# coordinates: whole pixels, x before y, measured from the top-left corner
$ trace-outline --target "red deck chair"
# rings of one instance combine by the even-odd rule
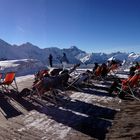
[[[41,100],[42,103],[42,98],[44,97],[52,102],[57,105],[57,99],[58,99],[57,95],[56,91],[57,93],[57,90],[53,88],[52,89],[50,84],[50,87],[46,89],[47,88],[43,88],[42,84],[43,86],[43,81],[41,80],[39,81],[33,85],[32,90],[30,92],[30,99],[34,98],[32,99],[39,101],[37,100]],[[36,97],[33,95],[38,95]]]
[[[98,66],[96,70],[95,71],[95,76],[100,76],[101,74],[101,69],[102,71],[101,66]]]
[[[44,97],[45,97],[50,100],[54,103],[57,104],[56,100],[62,100],[58,97],[58,93],[60,95],[62,93],[61,90],[59,90],[58,86],[63,86],[63,83],[64,85],[67,80],[68,76],[68,75],[69,74],[66,73],[62,74],[58,76],[52,77],[54,76],[50,77],[47,77],[43,79],[42,79],[36,83],[34,84],[33,85],[32,89],[30,93],[30,98],[33,97],[35,99],[34,97],[36,96],[33,95],[38,95],[35,97],[40,97],[38,98],[41,99]],[[65,93],[65,97],[69,97],[66,95]]]
[[[111,72],[115,73],[115,72],[118,68],[118,64],[113,64],[107,69],[109,69],[108,72],[110,72],[111,74]]]
[[[44,69],[39,71],[35,74],[35,80],[40,80],[46,75],[48,75],[49,70]]]
[[[93,77],[95,78],[93,79],[100,80],[104,80],[107,76],[108,72],[108,68],[103,66],[98,66],[94,73]]]
[[[134,94],[134,88],[137,88],[140,80],[140,70],[137,72],[136,72],[134,76],[127,78],[129,79],[123,80],[122,81],[121,87],[119,93],[120,95],[123,91],[124,95],[125,93],[128,94],[137,99],[140,101],[140,99],[137,98]]]
[[[10,87],[13,87],[11,88],[18,92],[18,89],[17,84],[15,78],[15,72],[10,72],[6,73],[4,80],[0,83],[0,84],[2,87],[3,93],[5,89],[7,91],[9,92],[10,91]],[[14,81],[14,86],[13,84]]]

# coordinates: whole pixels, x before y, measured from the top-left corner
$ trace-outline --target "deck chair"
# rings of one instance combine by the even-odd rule
[[[115,88],[117,88],[119,97],[124,98],[125,95],[129,95],[134,98],[140,101],[140,100],[137,96],[137,93],[135,93],[135,89],[139,88],[138,87],[138,86],[140,79],[140,70],[136,72],[134,76],[127,78],[129,79],[123,80],[122,80],[120,84],[117,84],[119,85]]]
[[[115,70],[117,69],[117,65],[116,64],[112,64],[114,65],[107,67],[109,66],[104,65],[106,66],[103,66],[104,62],[102,65],[97,67],[97,68],[93,74],[93,79],[95,80],[99,80],[103,81],[106,80],[104,81],[109,80],[113,80],[117,77],[114,71],[114,74],[113,75],[109,73],[112,71],[112,73],[114,69]]]
[[[92,77],[92,72],[88,70],[86,72],[82,73],[81,73],[76,77],[73,78],[75,79],[72,78],[69,80],[68,85],[66,88],[67,89],[72,88],[73,89],[77,89],[75,90],[82,92],[80,91],[84,91],[80,88],[78,87],[81,87],[83,85],[89,85],[90,81],[90,80]]]
[[[1,72],[0,74],[0,82],[2,82],[2,78],[3,74]]]
[[[93,72],[93,76],[92,76],[94,80],[103,80],[107,77],[108,71],[107,67],[105,68],[101,66],[98,66],[94,73]]]
[[[34,84],[33,85],[32,89],[30,93],[30,98],[34,97],[36,98],[43,99],[41,98],[45,97],[50,100],[54,103],[57,104],[57,100],[61,100],[60,99],[58,95],[59,94],[63,93],[59,91],[62,90],[63,86],[66,84],[69,77],[68,73],[64,73],[62,74],[57,76],[53,76],[45,77],[41,80]],[[67,96],[66,93],[65,96]]]
[[[112,64],[108,69],[108,73],[112,73],[115,74],[117,69],[118,69],[118,64]]]
[[[77,68],[81,65],[80,64],[81,63],[76,64],[69,70],[69,74],[73,75],[74,76],[78,74]]]
[[[35,79],[34,83],[35,83],[40,80],[44,77],[53,76],[59,75],[59,72],[63,70],[64,69],[57,68],[53,68],[55,69],[47,70],[49,69],[45,69],[38,71],[35,75]]]
[[[69,77],[70,77],[70,73],[72,73],[76,68],[80,66],[80,64],[77,64],[73,66],[74,67],[69,70],[70,71],[66,70],[59,72],[60,73],[54,76],[48,75],[50,76],[44,77],[37,82],[34,82],[30,95],[30,98],[35,97],[34,95],[38,95],[36,97],[40,99],[41,99],[45,96],[43,95],[51,95],[52,99],[48,97],[48,99],[49,99],[56,104],[57,104],[56,100],[58,99],[59,100],[58,94],[63,96],[67,98],[68,100],[69,98],[66,93],[62,94],[60,93],[64,93],[62,91],[64,91],[67,85]]]
[[[41,80],[43,77],[49,74],[48,72],[50,71],[46,69],[44,69],[39,71],[34,75],[35,77],[35,81]]]
[[[95,76],[100,76],[101,74],[101,70],[102,70],[101,66],[98,66],[96,70],[95,71]]]
[[[4,91],[8,92],[12,89],[11,88],[17,92],[18,92],[18,88],[15,78],[15,72],[10,72],[6,73],[4,80],[1,82],[0,81],[0,85],[2,88],[3,93]],[[14,85],[13,83],[14,81]]]

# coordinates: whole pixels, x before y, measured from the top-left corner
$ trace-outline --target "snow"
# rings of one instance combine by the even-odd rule
[[[0,61],[0,64],[1,72],[4,73],[12,71],[15,71],[16,72],[16,76],[22,76],[30,74],[34,74],[41,69],[47,68],[38,60],[30,59],[20,59],[18,60],[14,60]]]
[[[19,65],[20,64],[17,64],[15,63],[20,61],[16,60],[11,60],[9,61],[1,61],[0,63],[1,69],[4,69],[6,67],[15,67]],[[23,61],[24,61],[24,60],[23,59]]]
[[[28,79],[33,79],[34,77],[34,75],[24,75],[26,76],[22,76],[16,77],[16,81],[19,82],[26,81]]]
[[[131,53],[130,55],[129,53],[128,59],[129,61],[134,62],[138,61],[139,63],[140,59],[140,54]]]

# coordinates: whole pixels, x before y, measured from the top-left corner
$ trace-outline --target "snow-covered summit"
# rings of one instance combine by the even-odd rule
[[[136,54],[133,52],[129,54],[128,57],[129,61],[140,61],[140,54]]]

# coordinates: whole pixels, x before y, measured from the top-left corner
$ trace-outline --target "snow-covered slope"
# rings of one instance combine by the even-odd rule
[[[108,55],[109,59],[107,60],[111,59],[109,60],[114,59],[122,61],[128,59],[128,55],[130,55],[128,53],[116,52],[117,53],[112,53]]]
[[[0,63],[0,69],[1,67],[0,71],[3,73],[10,72],[10,71],[14,71],[16,72],[16,76],[20,76],[30,74],[34,74],[41,69],[47,68],[42,64],[42,62],[41,61],[32,59],[22,59],[18,60],[14,60],[2,61]]]
[[[128,60],[131,61],[136,61],[140,62],[140,54],[136,54],[133,52],[128,55]]]
[[[81,59],[82,62],[84,59],[85,63],[90,64],[96,62],[101,63],[106,62],[108,57],[107,56],[105,53],[93,53],[89,54],[86,54],[88,55]],[[85,60],[86,60],[86,61],[85,62]]]

